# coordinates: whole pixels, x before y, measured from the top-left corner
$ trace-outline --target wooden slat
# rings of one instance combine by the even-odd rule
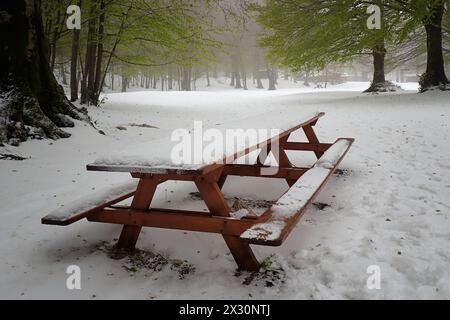
[[[153,209],[145,211],[132,209],[105,209],[94,213],[89,216],[88,220],[94,222],[108,223],[117,224],[140,227],[150,227],[212,233],[228,235],[238,236],[253,225],[263,220],[238,219],[227,217],[210,216],[202,212],[191,212],[179,210],[162,211]]]
[[[325,152],[333,145],[331,144],[325,143],[313,144],[305,142],[287,142],[285,145],[285,150],[300,151],[314,151]]]
[[[144,166],[138,166],[116,165],[106,165],[88,164],[85,168],[89,171],[112,172],[142,173],[155,174],[170,174],[179,175],[198,174],[201,170],[201,166],[197,169],[173,168],[164,168]]]
[[[302,176],[310,168],[297,168],[299,167],[291,168],[285,168],[264,166],[242,165],[233,164],[225,166],[223,173],[227,175],[235,176],[248,177],[262,177],[267,178],[290,179],[294,179],[296,180]],[[262,169],[270,170],[270,172],[277,172],[276,174],[270,175],[262,175]]]
[[[308,125],[303,127],[303,130],[309,142],[316,147],[320,145],[320,143],[311,125]],[[322,156],[324,152],[318,151],[314,151],[314,152],[318,159]]]
[[[274,143],[284,139],[287,141],[287,138],[294,132],[306,126],[311,126],[315,125],[319,119],[325,115],[325,113],[321,112],[314,117],[298,125],[293,127],[290,129],[283,132],[277,136],[255,145],[247,148],[238,152],[233,155],[224,158],[222,163],[228,164],[232,164],[235,160],[248,154],[259,149],[263,149]]]
[[[50,218],[46,217],[42,218],[41,221],[42,224],[51,225],[63,226],[67,226],[83,219],[87,217],[91,214],[95,212],[123,201],[133,196],[134,196],[135,192],[131,192],[117,198],[111,201],[105,203],[101,205],[88,210],[64,220],[54,220]]]

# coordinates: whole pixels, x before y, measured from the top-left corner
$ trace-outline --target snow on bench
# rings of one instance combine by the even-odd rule
[[[42,219],[42,224],[66,226],[78,221],[84,218],[93,211],[101,208],[105,208],[131,197],[134,193],[137,187],[138,181],[132,181],[103,190],[95,192],[83,197],[81,197],[51,212]]]
[[[255,225],[241,234],[240,238],[248,242],[255,244],[275,246],[280,246],[285,240],[300,218],[309,206],[327,180],[334,171],[350,147],[353,141],[352,139],[340,139],[328,149],[322,157],[318,160],[314,166],[303,175],[299,179],[277,202],[272,206],[270,210],[272,214],[268,221]]]

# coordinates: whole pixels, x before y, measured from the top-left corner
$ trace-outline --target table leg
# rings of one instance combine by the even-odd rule
[[[237,264],[239,269],[250,271],[257,271],[260,269],[260,265],[249,245],[241,240],[238,236],[222,235],[231,253]],[[218,182],[197,181],[196,184],[211,214],[218,216],[230,216],[230,209],[217,183]]]
[[[294,168],[294,166],[290,161],[287,155],[285,150],[287,142],[290,136],[289,134],[288,136],[284,138],[279,140],[278,145],[279,143],[278,148],[276,148],[272,151],[278,163],[280,168]],[[293,186],[296,182],[296,180],[294,179],[286,179],[287,184],[288,183],[289,187]]]
[[[221,175],[221,176],[218,181],[217,183],[220,189],[222,189],[225,183],[228,176],[226,175]]]
[[[223,237],[239,269],[242,270],[258,272],[260,268],[260,265],[255,256],[249,244],[241,241],[239,237],[235,236],[224,236]]]
[[[139,182],[138,186],[131,205],[131,208],[141,210],[148,210],[149,208],[159,182],[159,180],[152,178],[142,178]],[[116,246],[117,248],[132,251],[134,250],[140,233],[142,228],[141,226],[136,226],[124,225],[118,242]]]
[[[312,145],[317,145],[315,146],[319,147],[320,143],[313,129],[312,125],[309,125],[302,128],[308,140]],[[318,160],[324,153],[320,151],[314,151],[314,152],[316,156]]]
[[[267,159],[271,151],[271,146],[269,143],[266,148],[262,150],[258,156],[257,161],[257,165],[262,166],[263,166]]]

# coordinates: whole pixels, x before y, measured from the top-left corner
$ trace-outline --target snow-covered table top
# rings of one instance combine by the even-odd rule
[[[315,121],[325,113],[316,112],[312,113],[299,111],[295,114],[278,111],[266,113],[249,118],[241,119],[207,128],[203,127],[199,130],[199,123],[193,124],[191,128],[181,128],[174,133],[179,139],[170,136],[157,140],[126,146],[121,150],[101,155],[91,164],[87,166],[88,170],[93,171],[128,172],[133,172],[161,174],[177,171],[196,171],[218,162],[223,163],[229,163],[223,159],[235,158],[237,153],[241,156],[261,148],[271,141],[275,141],[298,129]],[[173,157],[175,150],[180,150],[180,133],[184,133],[184,137],[189,136],[188,140],[192,141],[190,162],[182,161]],[[218,135],[226,138],[230,133],[235,136],[248,138],[245,139],[213,139]],[[206,148],[215,148],[215,153],[203,156]],[[199,134],[203,143],[200,147],[193,141],[198,141]]]

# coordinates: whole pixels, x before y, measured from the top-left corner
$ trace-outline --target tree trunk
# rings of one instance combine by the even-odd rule
[[[2,44],[0,48],[0,143],[9,143],[16,145],[30,137],[39,138],[65,138],[71,135],[57,127],[71,127],[75,124],[69,117],[81,120],[88,120],[87,112],[83,109],[79,110],[68,101],[61,86],[59,86],[50,68],[48,50],[48,42],[45,37],[40,8],[40,1],[36,0],[0,1],[0,37]]]
[[[450,83],[445,73],[443,54],[442,35],[442,23],[444,11],[444,3],[443,1],[435,7],[430,9],[431,13],[430,18],[423,22],[427,36],[427,65],[426,72],[421,76],[420,83],[420,91],[423,92],[429,90],[430,88],[437,87],[444,90],[446,89],[446,85]]]
[[[244,90],[248,90],[247,81],[247,76],[245,70],[243,72],[243,88]]]
[[[192,90],[191,83],[191,78],[192,76],[191,71],[191,67],[182,67],[182,83],[181,81],[183,91],[190,91]]]
[[[75,29],[74,28],[72,38],[71,58],[70,81],[71,98],[70,101],[73,102],[77,100],[78,98],[78,90],[77,67],[79,47],[80,31],[81,30]],[[81,9],[81,0],[79,0],[78,4]]]
[[[168,89],[170,92],[173,88],[173,69],[171,65],[169,65],[168,68]]]
[[[102,71],[103,49],[104,26],[105,18],[105,0],[101,0],[100,5],[100,12],[98,33],[97,50],[97,54],[95,70],[95,78],[93,90],[91,94],[91,104],[97,105],[102,89],[102,75],[103,77]]]
[[[239,71],[235,73],[235,88],[237,89],[241,89],[242,87],[241,80],[241,76]]]
[[[211,86],[209,73],[209,69],[207,67],[206,72],[207,86],[208,87],[210,87]]]
[[[96,25],[95,16],[95,8],[96,4],[93,0],[90,7],[88,29],[85,64],[84,73],[82,82],[81,95],[81,104],[87,104],[91,99],[94,87],[95,65],[95,53],[96,49],[95,40]]]
[[[51,70],[54,70],[56,58],[56,45],[58,37],[58,31],[60,23],[61,13],[61,9],[58,5],[56,20],[52,34],[50,45],[50,66]]]
[[[269,86],[268,90],[272,91],[275,90],[276,90],[276,75],[275,68],[273,67],[268,67],[268,72]]]
[[[257,89],[264,89],[264,87],[260,77],[259,76],[256,78],[257,84]]]
[[[114,73],[114,69],[111,65],[111,91],[114,91],[114,79],[115,77]]]
[[[310,71],[308,70],[305,72],[304,85],[305,86],[309,87],[310,86],[309,79],[310,75]]]
[[[123,73],[122,76],[122,87],[121,92],[125,92],[127,91],[128,79]]]
[[[375,47],[373,50],[373,65],[374,69],[373,80],[373,84],[382,83],[386,82],[385,75],[385,62],[386,50],[384,46],[385,45]]]
[[[65,67],[64,63],[61,63],[60,66],[60,72],[61,80],[63,85],[67,85],[67,80],[66,76]]]
[[[389,81],[386,81],[385,74],[385,61],[386,51],[384,43],[376,46],[372,49],[373,61],[373,79],[370,87],[363,92],[367,93],[372,92],[392,92],[396,91],[399,87]]]

